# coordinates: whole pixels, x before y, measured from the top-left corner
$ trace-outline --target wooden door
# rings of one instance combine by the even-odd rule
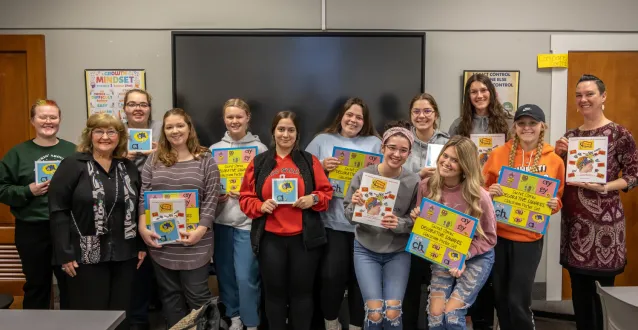
[[[582,118],[576,111],[575,91],[577,82],[583,73],[592,74],[598,77],[606,84],[607,94],[605,105],[605,117],[629,129],[635,139],[638,139],[638,84],[638,52],[569,52],[568,75],[567,130],[582,125]],[[626,193],[620,193],[621,198],[625,213],[626,223],[627,265],[623,274],[616,277],[615,285],[620,286],[638,286],[638,221],[638,188]],[[567,270],[563,270],[563,276],[562,295],[563,299],[571,299],[571,284]]]
[[[36,136],[30,123],[29,107],[37,98],[46,98],[45,47],[44,36],[38,35],[0,35],[0,159],[13,146]],[[6,205],[0,203],[0,292],[15,295],[15,301],[11,308],[21,308],[22,304],[24,277],[20,260],[14,244],[14,219]]]

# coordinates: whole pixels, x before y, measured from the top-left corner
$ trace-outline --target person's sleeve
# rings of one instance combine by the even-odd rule
[[[200,220],[199,224],[207,227],[212,228],[215,217],[215,210],[217,206],[220,190],[220,175],[217,164],[216,164],[211,156],[204,159],[205,163],[204,170],[204,185],[203,196],[201,196],[200,213]]]
[[[484,234],[483,236],[476,231],[469,249],[469,258],[485,253],[494,247],[497,241],[496,226],[496,217],[492,202],[487,192],[481,196],[480,206],[483,211],[479,221]]]
[[[344,214],[346,218],[350,223],[354,225],[358,223],[352,221],[354,210],[355,205],[351,202],[353,194],[358,190],[361,184],[362,176],[364,172],[360,170],[354,175],[352,179],[348,188],[347,194],[343,200],[344,206]]]
[[[241,210],[248,218],[252,219],[256,219],[262,217],[261,207],[263,203],[259,198],[255,190],[254,163],[254,158],[249,164],[245,172],[244,178],[243,178],[240,190],[240,196],[239,201]]]
[[[133,162],[126,162],[127,169],[132,187],[137,195],[135,196],[139,196],[141,183],[140,173],[135,163]],[[136,245],[138,251],[147,251],[146,245],[141,237],[139,233],[139,218],[140,210],[138,206],[139,199],[131,201],[134,203],[135,210],[133,220],[137,226]]]
[[[393,232],[398,233],[410,233],[414,225],[414,222],[410,216],[410,212],[416,207],[418,191],[419,189],[419,184],[415,184],[411,192],[411,200],[407,212],[401,216],[397,216],[398,220],[398,224],[396,228],[392,229]]]
[[[8,205],[10,207],[26,207],[30,201],[34,196],[28,185],[26,186],[18,185],[19,158],[16,152],[10,150],[0,162],[0,203]]]
[[[497,183],[498,181],[498,170],[496,173],[493,169],[497,168],[496,161],[496,157],[488,157],[488,158],[485,164],[484,164],[482,172],[483,172],[483,176],[485,183],[485,188],[488,189],[493,184]]]
[[[635,141],[631,133],[626,129],[624,135],[621,139],[621,146],[620,165],[622,173],[622,177],[627,183],[627,187],[622,191],[627,192],[637,186],[638,182],[638,152]]]
[[[313,160],[312,169],[314,173],[314,177],[315,183],[314,182],[315,190],[311,193],[318,196],[318,203],[312,206],[312,209],[319,212],[327,210],[329,206],[330,201],[333,195],[333,189],[318,159],[314,155],[311,160]]]
[[[71,243],[71,230],[77,230],[73,224],[71,216],[73,201],[73,194],[76,188],[82,172],[78,167],[76,160],[70,160],[67,158],[61,162],[51,180],[48,199],[50,215],[50,224],[54,257],[58,264],[63,264],[76,260],[74,246]]]
[[[452,137],[458,134],[458,127],[460,122],[460,118],[457,118],[451,125],[448,131],[449,136]]]
[[[141,174],[141,181],[140,188],[139,201],[138,212],[139,216],[145,215],[145,211],[146,211],[144,203],[144,193],[148,191],[152,191],[152,185],[151,187],[152,177],[152,168],[153,158],[155,157],[155,153],[152,153],[147,159],[142,169]]]
[[[313,155],[318,158],[322,157],[321,156],[321,152],[320,148],[321,144],[319,140],[320,140],[320,136],[316,136],[308,145],[305,150],[307,152]]]
[[[551,214],[554,214],[561,210],[563,206],[562,199],[563,194],[564,190],[565,180],[565,165],[560,158],[559,156],[556,163],[557,170],[556,168],[555,180],[556,179],[560,180],[559,181],[559,185],[558,190],[556,196],[558,199],[558,206],[557,210],[553,210]]]

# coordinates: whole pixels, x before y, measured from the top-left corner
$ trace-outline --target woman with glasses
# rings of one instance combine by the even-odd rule
[[[345,215],[355,227],[354,258],[355,272],[365,304],[366,317],[363,329],[395,329],[399,330],[404,328],[401,320],[403,300],[408,280],[411,259],[410,254],[404,250],[414,223],[409,212],[415,207],[419,178],[417,174],[404,170],[403,166],[409,155],[414,139],[407,122],[389,123],[382,139],[383,162],[378,165],[372,165],[358,171],[353,178],[344,201]],[[352,221],[355,206],[365,205],[361,184],[364,172],[401,181],[392,211],[384,215],[379,227]]]
[[[417,95],[413,98],[410,104],[410,115],[412,126],[411,131],[414,135],[414,143],[410,154],[404,166],[407,169],[419,175],[421,179],[432,176],[436,170],[436,166],[426,166],[425,162],[428,149],[430,144],[435,144],[443,146],[449,139],[449,135],[439,130],[437,121],[440,121],[440,113],[436,102],[433,96],[427,93]],[[420,304],[423,284],[429,284],[430,274],[430,263],[424,259],[412,254],[411,259],[410,273],[405,296],[404,313],[403,318],[406,329],[417,329],[418,316],[420,311]],[[437,155],[432,155],[435,161]]]
[[[50,181],[34,182],[34,166],[36,161],[60,161],[75,152],[75,144],[57,137],[61,119],[61,111],[56,102],[52,100],[39,100],[31,107],[30,114],[36,137],[15,146],[8,151],[0,163],[0,203],[8,205],[15,218],[15,244],[22,262],[22,270],[26,278],[26,282],[23,288],[24,292],[23,309],[49,309],[51,304],[51,295],[52,273],[56,276],[60,290],[60,309],[68,309],[65,285],[65,276],[59,266],[51,268],[52,248],[48,204],[48,192]]]
[[[151,95],[147,91],[140,89],[131,89],[125,94],[124,101],[124,111],[126,115],[128,129],[151,129],[153,150],[145,151],[128,150],[127,158],[133,161],[140,173],[148,156],[155,150],[161,133],[162,121],[157,121],[152,119]],[[133,329],[140,330],[149,329],[148,309],[152,298],[157,290],[157,286],[150,257],[144,261],[135,275],[130,309],[127,313]]]
[[[135,270],[142,262],[147,254],[140,250],[143,246],[138,236],[136,203],[138,198],[140,183],[138,171],[133,162],[125,158],[128,135],[121,121],[108,114],[95,114],[90,116],[82,133],[77,153],[63,160],[52,178],[49,190],[49,207],[55,259],[67,276],[70,309],[83,310],[127,310],[130,302],[130,297]],[[117,329],[128,329],[128,320],[124,320]]]

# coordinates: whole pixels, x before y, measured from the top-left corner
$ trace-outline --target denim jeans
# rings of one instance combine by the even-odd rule
[[[466,329],[465,316],[469,307],[473,304],[477,297],[479,292],[489,277],[494,261],[494,250],[492,249],[485,253],[474,257],[465,262],[466,268],[462,274],[458,279],[454,277],[450,274],[449,270],[439,265],[434,264],[431,266],[432,272],[431,284],[429,288],[428,311],[429,330],[435,330],[446,329],[457,330]],[[438,315],[433,315],[430,310],[431,301],[433,298],[433,293],[443,293],[446,303],[454,299],[461,302],[463,306],[452,311],[442,313]]]
[[[365,304],[366,318],[363,329],[373,330],[378,329],[403,329],[402,318],[402,303],[408,280],[411,260],[411,255],[407,252],[403,251],[392,253],[378,253],[368,250],[355,239],[354,244],[354,263],[356,275]],[[368,301],[381,302],[381,308],[368,308]],[[377,321],[370,319],[371,314],[380,314],[381,318]],[[389,314],[399,313],[394,318],[387,315],[387,311],[397,311]],[[388,301],[399,301],[399,305],[388,305]]]
[[[250,240],[250,231],[238,229],[231,226],[216,224],[214,226],[215,243],[214,258],[219,286],[221,300],[226,308],[226,317],[232,317],[239,316],[241,320],[246,326],[255,327],[259,325],[260,321],[258,312],[260,303],[260,281],[258,261],[252,251]]]

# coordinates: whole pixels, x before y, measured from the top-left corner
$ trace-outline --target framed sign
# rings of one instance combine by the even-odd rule
[[[504,71],[476,70],[464,70],[463,75],[462,97],[463,97],[465,85],[469,78],[474,74],[483,74],[489,77],[496,90],[497,97],[507,112],[509,112],[512,116],[518,107],[519,91],[520,71],[516,70]]]
[[[85,72],[85,86],[87,101],[87,117],[96,113],[107,113],[112,115],[126,123],[126,117],[123,110],[124,105],[123,100],[127,91],[131,89],[146,89],[145,70],[137,69],[129,70],[107,69],[109,70],[87,69]]]

